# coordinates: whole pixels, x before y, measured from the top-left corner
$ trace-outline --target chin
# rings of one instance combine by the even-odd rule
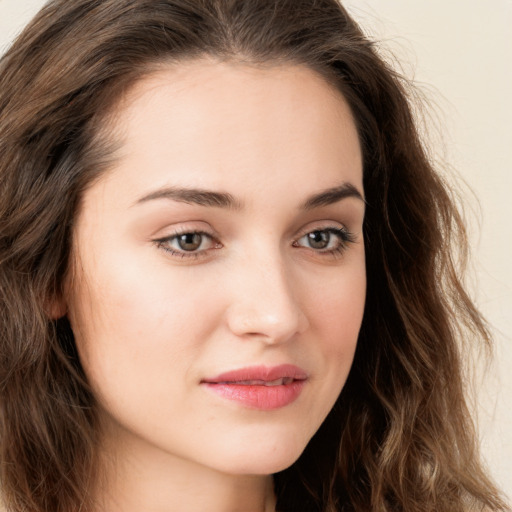
[[[290,436],[284,439],[275,438],[266,442],[261,442],[254,441],[243,446],[237,445],[230,448],[228,455],[218,459],[223,461],[219,469],[224,472],[232,474],[259,475],[269,475],[282,471],[291,466],[300,456],[306,447],[307,442],[295,440]]]

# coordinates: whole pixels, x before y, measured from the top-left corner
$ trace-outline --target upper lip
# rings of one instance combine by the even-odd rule
[[[222,383],[248,381],[262,381],[269,382],[284,378],[299,380],[304,380],[308,378],[306,371],[292,364],[284,364],[270,367],[264,366],[253,366],[234,370],[223,373],[216,376],[203,379],[202,382],[207,383]]]

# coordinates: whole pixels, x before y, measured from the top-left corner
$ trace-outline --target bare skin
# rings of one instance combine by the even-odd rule
[[[241,64],[199,60],[163,68],[135,85],[121,103],[113,127],[123,143],[116,164],[86,191],[74,234],[74,267],[63,300],[55,306],[58,314],[67,312],[74,330],[81,361],[100,404],[104,428],[102,484],[95,489],[99,510],[106,512],[203,512],[269,512],[275,509],[271,475],[288,467],[298,458],[331,409],[346,380],[353,359],[364,308],[366,281],[362,228],[364,215],[361,150],[352,116],[344,98],[313,71],[296,65],[256,68]],[[286,405],[257,407],[219,395],[208,380],[221,373],[254,366],[269,368],[292,364],[306,373],[299,395]]]

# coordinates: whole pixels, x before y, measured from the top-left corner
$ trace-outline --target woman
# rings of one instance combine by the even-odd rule
[[[482,320],[463,289],[450,252],[453,244],[464,247],[464,228],[448,192],[436,174],[414,127],[403,81],[384,64],[345,10],[333,0],[167,0],[58,0],[49,3],[2,58],[0,70],[0,237],[2,345],[1,481],[7,510],[60,511],[81,510],[410,511],[506,510],[481,467],[463,394],[461,352],[469,339],[490,342]]]

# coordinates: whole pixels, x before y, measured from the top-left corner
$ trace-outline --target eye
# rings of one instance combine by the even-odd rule
[[[159,247],[176,256],[182,257],[193,256],[198,256],[208,250],[214,248],[220,247],[220,244],[210,235],[204,232],[194,231],[177,233],[154,241]]]
[[[176,243],[180,249],[188,252],[195,251],[199,249],[203,243],[204,234],[199,233],[185,233],[187,234],[177,235],[175,238]]]
[[[320,249],[320,250],[329,248],[332,243],[333,237],[331,232],[325,230],[323,231],[316,231],[309,233],[303,237],[309,246],[314,249]]]
[[[318,229],[308,232],[293,243],[294,247],[305,247],[321,253],[333,253],[340,252],[346,248],[349,243],[354,241],[354,235],[344,228],[330,227],[323,229]]]

